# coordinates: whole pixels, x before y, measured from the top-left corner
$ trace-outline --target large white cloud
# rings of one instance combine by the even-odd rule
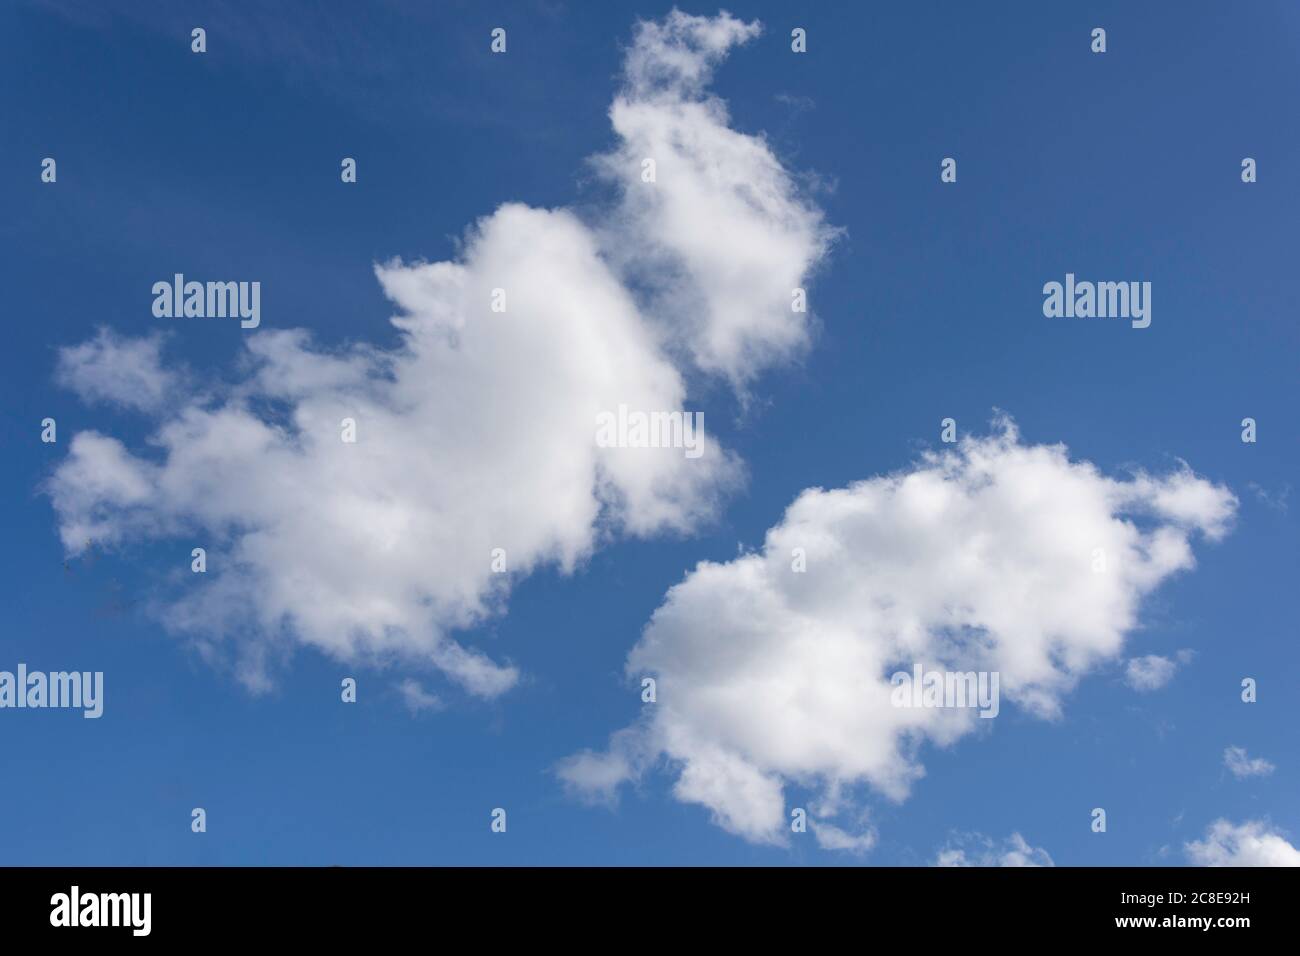
[[[1237,503],[1231,493],[1182,467],[1162,476],[1105,477],[1090,463],[1071,460],[1063,446],[1023,444],[1012,422],[1003,418],[989,437],[964,439],[954,450],[928,454],[912,468],[838,489],[804,491],[768,533],[763,550],[726,563],[702,562],[667,594],[626,663],[628,677],[656,676],[658,697],[641,722],[615,736],[606,752],[582,752],[558,768],[563,781],[580,792],[609,799],[616,786],[665,758],[677,774],[676,797],[708,808],[719,825],[755,842],[783,843],[788,835],[786,786],[809,788],[822,823],[863,808],[853,789],[866,787],[899,801],[923,772],[917,749],[926,740],[944,745],[993,722],[966,708],[911,708],[892,706],[890,675],[919,663],[927,670],[998,672],[1002,697],[1037,715],[1056,716],[1065,695],[1087,671],[1120,658],[1126,634],[1137,626],[1140,600],[1172,574],[1193,567],[1191,539],[1198,534],[1215,540],[1225,533]],[[800,552],[807,571],[794,571]]]
[[[1187,842],[1184,847],[1188,860],[1195,865],[1216,867],[1229,866],[1300,866],[1300,850],[1290,843],[1281,832],[1263,821],[1246,821],[1237,825],[1225,819],[1218,819],[1208,827],[1203,840]]]
[[[399,347],[320,349],[304,331],[263,328],[249,335],[247,372],[234,383],[188,403],[163,404],[158,344],[102,339],[64,352],[60,377],[84,395],[122,400],[136,391],[160,419],[149,453],[135,454],[112,436],[82,431],[48,484],[67,551],[167,535],[208,549],[208,572],[165,608],[164,619],[216,657],[233,639],[239,675],[253,688],[267,685],[273,661],[303,643],[345,660],[409,659],[437,666],[473,693],[491,697],[511,687],[518,673],[449,637],[500,610],[510,582],[546,563],[569,572],[609,535],[689,531],[714,514],[720,498],[744,480],[740,461],[708,439],[698,459],[671,448],[603,448],[594,440],[597,415],[624,406],[646,412],[686,410],[688,376],[713,374],[740,387],[766,365],[794,357],[806,338],[806,314],[791,311],[789,291],[817,266],[831,239],[818,211],[802,199],[761,138],[730,131],[724,106],[703,91],[712,69],[729,48],[758,33],[731,17],[697,18],[674,12],[661,24],[641,24],[627,56],[627,78],[611,112],[620,145],[596,164],[621,187],[611,205],[585,215],[507,203],[471,227],[457,261],[379,265],[376,277],[398,310]],[[640,182],[640,160],[647,149],[660,159],[656,184]],[[509,574],[494,574],[490,555],[503,548]],[[340,440],[345,417],[356,421],[356,443]],[[505,312],[492,310],[497,289],[504,290]]]

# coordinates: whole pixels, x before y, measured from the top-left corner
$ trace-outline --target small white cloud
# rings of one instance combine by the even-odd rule
[[[981,834],[966,834],[957,836],[939,851],[933,865],[943,867],[1051,867],[1055,864],[1046,850],[1030,846],[1020,833],[1016,832],[999,844]]]
[[[818,845],[824,849],[847,852],[857,855],[862,855],[873,849],[878,840],[877,831],[871,826],[856,835],[824,820],[810,818],[810,825]]]
[[[123,338],[107,328],[100,328],[94,338],[78,345],[59,349],[55,375],[57,383],[74,391],[87,403],[106,403],[140,411],[158,410],[173,394],[177,384],[177,374],[163,367],[161,355],[162,336],[157,334],[139,338]]]
[[[1125,678],[1130,687],[1141,692],[1147,692],[1161,688],[1171,681],[1177,669],[1176,662],[1160,655],[1147,655],[1129,660],[1126,665]]]
[[[427,710],[441,710],[444,706],[442,701],[437,696],[426,691],[418,681],[408,678],[398,683],[397,688],[406,706],[413,716]]]
[[[1291,844],[1280,831],[1263,821],[1247,821],[1241,824],[1235,824],[1220,818],[1210,825],[1203,840],[1185,843],[1184,850],[1189,861],[1195,865],[1215,867],[1250,866],[1276,866],[1289,867],[1300,866],[1300,850]]]
[[[564,758],[553,768],[556,775],[570,794],[587,803],[614,805],[617,801],[618,787],[636,777],[636,766],[642,757],[637,751],[640,739],[634,730],[628,729],[613,734],[608,751],[600,753],[588,749]]]
[[[615,751],[600,753],[586,750],[564,759],[556,768],[557,775],[571,793],[586,802],[612,804],[616,801],[618,787],[633,777],[632,768],[623,755]]]
[[[1250,758],[1244,748],[1236,746],[1231,746],[1225,749],[1223,756],[1224,764],[1237,779],[1259,776],[1267,776],[1275,771],[1275,765],[1263,758]]]

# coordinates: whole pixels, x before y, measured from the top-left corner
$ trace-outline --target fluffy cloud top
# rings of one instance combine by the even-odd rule
[[[711,19],[672,14],[661,24],[641,24],[627,58],[627,82],[611,110],[620,145],[596,164],[620,185],[620,198],[591,217],[506,203],[471,228],[458,261],[379,265],[377,279],[397,308],[398,348],[319,349],[304,331],[262,329],[248,336],[249,373],[208,397],[163,408],[156,339],[125,343],[106,337],[63,352],[61,378],[88,398],[110,397],[160,414],[151,453],[139,456],[108,435],[82,431],[48,484],[66,549],[176,535],[209,549],[208,574],[165,610],[165,620],[215,654],[233,634],[239,675],[252,687],[266,686],[271,661],[301,643],[348,661],[398,657],[432,664],[475,694],[491,698],[512,686],[518,673],[449,637],[499,611],[511,580],[547,563],[570,571],[609,535],[688,531],[707,517],[743,477],[739,460],[704,437],[703,455],[689,459],[673,448],[601,448],[595,442],[596,418],[620,405],[646,412],[685,410],[688,375],[699,369],[738,383],[795,354],[806,336],[805,315],[790,310],[790,291],[820,262],[830,238],[817,210],[804,202],[761,138],[731,131],[723,105],[702,90],[726,50],[759,31],[726,15]],[[659,158],[657,182],[640,182],[641,158]],[[503,548],[509,574],[494,574],[490,555]],[[356,443],[341,441],[342,419],[356,421]],[[495,289],[505,292],[505,312],[492,311]]]
[[[1030,846],[1019,832],[1013,834],[998,846],[989,838],[979,834],[964,835],[953,840],[938,853],[934,865],[944,867],[1051,867],[1055,865],[1045,849]]]
[[[823,258],[834,236],[816,209],[802,200],[790,177],[761,138],[730,130],[725,103],[701,92],[717,62],[731,46],[756,36],[760,28],[723,14],[712,20],[673,11],[662,23],[641,23],[625,66],[625,86],[609,113],[621,143],[616,151],[597,160],[597,169],[621,187],[621,210],[611,223],[620,240],[609,244],[650,296],[649,310],[675,342],[684,343],[696,367],[725,376],[740,388],[765,366],[805,347],[808,336],[807,313],[792,310],[792,293]],[[642,182],[643,160],[654,159],[657,183]]]
[[[1204,840],[1186,843],[1184,849],[1190,862],[1196,865],[1217,867],[1228,866],[1300,866],[1300,850],[1294,846],[1278,831],[1262,821],[1248,821],[1238,825],[1220,818],[1208,827]]]
[[[990,437],[965,439],[954,450],[927,454],[914,468],[837,489],[804,491],[767,535],[763,550],[723,564],[703,562],[667,594],[626,663],[628,677],[657,676],[657,701],[642,722],[614,737],[606,753],[585,752],[559,766],[563,781],[580,791],[609,791],[663,757],[677,770],[676,797],[708,807],[719,825],[752,841],[782,843],[786,838],[786,785],[814,789],[822,820],[856,810],[851,789],[862,785],[900,801],[923,771],[917,751],[924,740],[946,745],[984,724],[973,709],[892,706],[890,675],[920,662],[926,670],[999,672],[1002,695],[1031,713],[1058,715],[1063,697],[1089,670],[1120,657],[1126,634],[1137,626],[1140,600],[1171,575],[1193,567],[1192,538],[1223,536],[1236,507],[1233,495],[1182,467],[1166,475],[1110,479],[1088,462],[1071,461],[1064,446],[1026,445],[1006,419]],[[794,570],[802,553],[807,571]]]

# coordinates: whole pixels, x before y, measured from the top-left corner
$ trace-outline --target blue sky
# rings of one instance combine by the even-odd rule
[[[815,324],[807,351],[757,372],[746,404],[719,378],[685,372],[691,400],[749,476],[709,520],[680,533],[610,536],[569,574],[549,563],[516,580],[503,607],[455,638],[519,669],[518,685],[489,699],[398,660],[348,663],[302,647],[272,669],[272,689],[255,694],[153,614],[187,571],[190,535],[149,534],[65,561],[57,513],[42,489],[84,429],[148,450],[149,423],[56,384],[58,353],[106,328],[129,338],[166,330],[165,357],[195,392],[233,375],[251,335],[306,327],[323,346],[399,344],[375,262],[456,259],[465,227],[507,202],[574,209],[598,223],[608,197],[587,159],[614,146],[608,112],[637,19],[662,19],[671,4],[276,6],[276,14],[238,15],[222,4],[8,4],[0,14],[4,252],[10,322],[3,369],[4,605],[0,668],[103,670],[106,713],[94,722],[64,711],[1,711],[0,862],[15,864],[925,864],[945,847],[1022,837],[1060,865],[1183,863],[1214,821],[1255,822],[1297,844],[1299,657],[1293,636],[1295,536],[1297,284],[1291,234],[1300,212],[1292,171],[1300,145],[1285,93],[1299,78],[1300,15],[1287,3],[1253,5],[1248,15],[1209,4],[1008,4],[993,12],[957,4],[730,5],[733,15],[766,28],[719,63],[710,90],[728,103],[732,129],[759,134],[839,236],[808,282]],[[991,729],[918,752],[926,773],[899,803],[866,786],[855,796],[876,837],[866,854],[826,850],[805,833],[774,847],[717,826],[706,807],[674,798],[672,769],[656,765],[623,790],[615,808],[588,805],[564,787],[554,768],[638,719],[643,706],[623,664],[667,592],[702,560],[726,562],[759,547],[798,493],[913,468],[950,416],[964,435],[987,435],[996,409],[1013,416],[1025,444],[1062,444],[1109,476],[1170,473],[1180,461],[1239,501],[1222,540],[1192,539],[1195,563],[1143,597],[1121,653],[1088,669],[1050,721],[1008,702]],[[263,326],[154,318],[149,287],[173,274],[261,280]],[[1044,318],[1041,286],[1066,275],[1153,283],[1153,324]],[[1164,687],[1140,693],[1125,680],[1125,660],[1195,651]],[[445,703],[412,715],[394,686],[411,672]],[[1227,747],[1273,763],[1272,773],[1238,778],[1224,766]],[[359,703],[340,703],[339,680],[357,676]],[[340,157],[358,158],[358,183],[339,182]],[[508,28],[508,53],[488,53],[492,27]],[[208,53],[190,53],[189,29],[207,27]],[[208,833],[190,833],[190,808],[207,809]],[[939,161],[957,158],[958,182],[939,183]],[[508,809],[507,834],[489,831],[492,808]],[[808,30],[808,53],[789,51],[794,26]],[[1107,29],[1107,53],[1090,53],[1089,31]],[[58,420],[59,442],[39,442],[44,417]],[[57,184],[39,181],[45,156],[58,159]],[[1106,807],[1108,832],[1091,833],[1089,812]],[[1239,684],[1257,678],[1259,702],[1242,704]],[[1258,160],[1259,182],[1240,181],[1245,156]],[[1258,421],[1258,442],[1239,440],[1245,416]],[[789,784],[786,805],[801,806],[806,786]]]

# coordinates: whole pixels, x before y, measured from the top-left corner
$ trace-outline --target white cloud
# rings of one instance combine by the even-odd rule
[[[1253,481],[1248,483],[1249,488],[1260,502],[1269,508],[1284,514],[1288,512],[1289,505],[1288,501],[1291,488],[1289,483],[1283,484],[1277,491],[1271,491]]]
[[[1020,833],[1016,832],[997,846],[992,839],[981,834],[967,834],[956,837],[940,850],[934,862],[934,866],[947,867],[1051,867],[1055,865],[1046,850],[1030,846]]]
[[[1236,746],[1231,746],[1225,749],[1223,756],[1224,764],[1234,776],[1239,779],[1255,776],[1266,776],[1272,773],[1276,768],[1272,763],[1263,758],[1250,758],[1244,748]]]
[[[74,554],[84,551],[93,543],[111,545],[119,541],[127,524],[151,530],[158,529],[155,514],[151,509],[157,471],[155,466],[132,457],[119,440],[93,432],[84,432],[74,436],[70,445],[70,455],[61,464],[48,489],[60,518],[60,534],[68,552]]]
[[[1241,824],[1235,824],[1220,818],[1210,825],[1203,840],[1189,842],[1184,845],[1184,850],[1190,862],[1195,865],[1216,867],[1233,866],[1300,866],[1300,851],[1285,838],[1282,833],[1263,821],[1247,821]]]
[[[626,663],[628,678],[655,675],[659,699],[643,722],[614,737],[604,755],[584,753],[581,766],[605,796],[664,756],[679,775],[675,796],[707,807],[718,824],[754,842],[785,843],[785,785],[819,789],[835,812],[853,810],[852,790],[866,786],[889,799],[902,800],[923,772],[918,749],[925,740],[944,746],[988,722],[972,710],[892,707],[890,675],[920,662],[925,669],[999,672],[1002,698],[1038,716],[1057,716],[1064,696],[1090,670],[1121,655],[1126,634],[1137,627],[1140,600],[1174,573],[1193,567],[1192,536],[1221,537],[1234,513],[1235,499],[1227,490],[1196,476],[1185,466],[1163,476],[1105,477],[1091,463],[1071,461],[1064,446],[1025,445],[1006,419],[994,435],[963,440],[954,450],[928,454],[912,468],[836,490],[804,490],[768,535],[763,550],[725,563],[702,562],[667,594]],[[791,570],[795,548],[806,553],[806,573]],[[567,763],[558,770],[571,786],[582,786]],[[1100,571],[1094,559],[1098,548],[1108,557]]]
[[[724,11],[714,18],[689,15],[674,8],[661,22],[638,21],[634,42],[624,60],[624,74],[633,99],[643,100],[661,92],[670,100],[699,97],[710,80],[715,66],[733,46],[745,43],[761,34],[761,25],[756,21],[745,24]]]
[[[397,688],[404,703],[412,715],[417,715],[421,712],[427,710],[437,711],[442,709],[444,705],[441,699],[425,690],[419,682],[410,678],[406,678],[398,683]]]
[[[851,833],[823,819],[811,819],[810,824],[818,845],[824,849],[843,851],[859,855],[864,854],[874,848],[878,839],[878,834],[874,827],[866,827],[858,834]]]
[[[619,148],[596,162],[598,170],[621,188],[623,205],[611,224],[617,239],[609,244],[640,284],[652,291],[650,309],[674,341],[684,341],[696,366],[725,376],[741,388],[764,367],[806,347],[809,338],[808,313],[792,311],[792,294],[824,258],[836,232],[825,225],[820,212],[801,198],[790,177],[761,138],[730,130],[725,103],[702,92],[716,63],[733,44],[746,42],[759,33],[758,23],[745,24],[724,13],[715,19],[693,17],[675,10],[661,23],[641,23],[625,66],[625,86],[609,113],[621,141]],[[642,182],[642,161],[655,160],[656,183]]]
[[[177,388],[177,375],[164,367],[161,358],[162,336],[157,334],[133,339],[121,337],[107,328],[100,328],[94,338],[78,345],[59,349],[55,376],[58,383],[74,391],[86,402],[112,404],[139,411],[151,411],[160,408]]]
[[[1172,680],[1178,665],[1171,659],[1157,655],[1147,655],[1130,659],[1126,665],[1125,677],[1127,682],[1133,689],[1143,692],[1161,688]]]
[[[471,227],[456,262],[381,264],[376,277],[397,309],[398,347],[320,348],[302,330],[250,332],[245,377],[198,402],[150,403],[161,419],[146,457],[95,431],[78,433],[49,485],[65,547],[75,554],[89,538],[108,544],[169,534],[208,548],[208,574],[165,609],[164,620],[216,660],[233,639],[237,673],[251,688],[267,687],[273,664],[302,644],[347,661],[398,658],[439,668],[472,694],[495,697],[519,680],[517,670],[451,638],[501,611],[511,582],[546,564],[571,572],[610,536],[689,532],[715,515],[719,501],[744,480],[740,460],[705,437],[703,456],[687,460],[680,449],[597,448],[595,417],[622,404],[646,412],[687,410],[687,377],[698,367],[739,384],[767,364],[794,358],[806,338],[805,315],[790,312],[790,289],[818,264],[828,240],[819,212],[804,203],[761,139],[727,130],[725,108],[702,89],[727,48],[756,34],[758,26],[673,14],[662,25],[642,24],[628,55],[627,81],[611,112],[623,145],[596,165],[625,184],[639,175],[642,148],[661,150],[659,182],[653,198],[628,192],[610,208],[586,214],[506,203]],[[78,351],[76,387],[128,395],[124,382],[147,378],[159,369],[156,341]],[[489,555],[504,548],[509,574],[493,574]],[[356,420],[356,444],[339,440],[343,418]],[[505,289],[506,312],[491,311],[493,289]],[[680,354],[668,344],[680,337],[697,345]]]

